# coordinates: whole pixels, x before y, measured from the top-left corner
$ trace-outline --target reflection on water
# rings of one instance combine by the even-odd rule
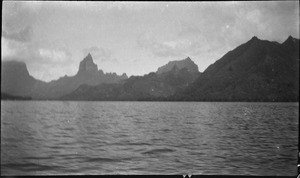
[[[262,175],[287,175],[294,176],[297,172],[297,157],[298,123],[299,107],[298,103],[261,103],[175,102],[68,102],[24,101],[1,101],[1,175],[34,175],[57,174],[175,174]]]

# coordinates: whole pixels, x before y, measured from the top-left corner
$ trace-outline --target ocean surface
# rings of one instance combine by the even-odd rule
[[[298,131],[299,103],[257,103],[227,102],[75,102],[53,101],[1,101],[1,175],[32,175],[99,174],[194,174],[217,175],[250,175],[271,176],[275,175],[296,176],[297,172]]]

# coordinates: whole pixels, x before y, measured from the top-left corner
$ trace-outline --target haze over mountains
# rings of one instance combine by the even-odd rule
[[[67,95],[62,97],[61,99],[66,100],[125,100],[162,100],[170,96],[183,89],[193,82],[200,74],[199,70],[191,72],[190,73],[191,69],[197,68],[196,64],[192,67],[189,65],[190,61],[185,59],[179,62],[185,62],[185,64],[182,64],[181,69],[174,65],[170,63],[165,67],[169,69],[162,73],[156,73],[152,72],[143,76],[133,76],[126,80],[125,80],[118,84],[101,84],[97,86],[93,86],[83,85],[81,86],[73,92]],[[169,64],[173,66],[172,68],[168,66]]]
[[[28,96],[34,99],[56,99],[66,94],[71,92],[83,84],[93,85],[97,85],[101,83],[115,83],[128,78],[126,74],[119,76],[115,73],[108,73],[104,74],[103,70],[98,70],[97,65],[93,61],[92,57],[89,53],[87,57],[86,57],[80,62],[79,69],[76,75],[72,76],[65,76],[53,81],[47,82],[40,81],[35,79],[31,76],[29,74],[25,63],[16,61],[2,61],[1,82],[1,92],[13,95]]]
[[[69,77],[65,76],[50,82],[44,82],[33,78],[28,72],[25,63],[12,61],[2,61],[1,84],[1,92],[12,95],[25,96],[29,96],[35,99],[89,100],[161,100],[214,101],[299,101],[299,40],[289,36],[287,40],[281,44],[259,39],[255,37],[231,51],[227,53],[213,64],[212,64],[202,73],[198,72],[198,67],[189,57],[185,59],[177,61],[171,61],[167,64],[158,68],[157,72],[152,72],[143,76],[133,76],[128,78],[126,74],[119,76],[114,73],[108,73],[104,74],[94,63],[90,54],[80,62],[78,73],[74,76]]]

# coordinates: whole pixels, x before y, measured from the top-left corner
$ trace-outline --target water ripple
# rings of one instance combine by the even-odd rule
[[[299,125],[298,121],[299,111],[298,103],[242,103],[194,102],[94,102],[22,101],[1,101],[1,175],[27,175],[104,174],[201,174],[250,175],[271,176],[275,175],[292,176],[296,175],[297,151]]]

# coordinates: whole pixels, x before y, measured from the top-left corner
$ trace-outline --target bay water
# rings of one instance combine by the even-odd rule
[[[295,176],[297,172],[298,139],[299,123],[299,103],[205,102],[120,102],[26,101],[1,101],[1,175],[32,175],[119,174],[194,174],[217,175],[254,175],[267,176],[280,175]]]

